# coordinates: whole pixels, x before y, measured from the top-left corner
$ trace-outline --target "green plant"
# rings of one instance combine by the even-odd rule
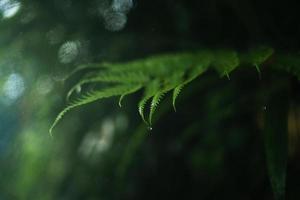
[[[238,67],[252,67],[257,70],[259,78],[260,76],[260,66],[269,61],[272,69],[287,71],[296,75],[300,78],[300,71],[298,67],[299,59],[294,55],[286,55],[274,53],[272,48],[263,47],[255,48],[243,53],[227,49],[219,50],[203,50],[191,53],[182,53],[161,55],[126,63],[110,63],[90,64],[78,67],[69,75],[72,75],[80,71],[87,71],[80,81],[71,88],[67,95],[69,105],[59,113],[49,131],[52,135],[52,130],[66,113],[74,108],[105,98],[119,96],[119,105],[121,108],[123,98],[128,95],[143,89],[144,93],[138,104],[138,111],[143,121],[151,128],[154,114],[165,94],[172,91],[172,101],[175,112],[176,110],[176,101],[182,89],[192,81],[207,71],[213,69],[222,77],[230,78],[229,74]],[[286,158],[286,146],[281,144],[285,135],[280,132],[276,136],[271,133],[285,130],[285,124],[277,130],[272,129],[272,126],[268,126],[268,120],[267,118],[266,151],[272,185],[278,199],[284,198]],[[76,90],[80,91],[87,86],[93,85],[93,89],[83,92],[77,97],[73,97]],[[145,108],[148,102],[150,102],[148,115],[145,114]],[[282,147],[280,151],[276,150],[280,146]]]
[[[64,115],[65,113],[74,108],[104,98],[115,96],[120,96],[119,105],[121,106],[122,100],[125,96],[144,88],[144,94],[138,105],[138,111],[144,122],[151,126],[152,122],[152,118],[155,111],[164,94],[173,90],[173,102],[174,110],[176,110],[175,106],[177,97],[184,86],[211,68],[217,71],[221,77],[226,76],[229,78],[229,74],[237,67],[245,65],[252,65],[259,71],[259,66],[271,56],[274,51],[270,48],[258,48],[250,51],[244,54],[240,54],[231,50],[222,50],[214,51],[204,50],[193,53],[181,53],[156,56],[145,59],[135,61],[122,64],[118,63],[104,63],[80,66],[71,73],[72,74],[87,68],[93,69],[93,71],[88,73],[75,85],[71,88],[67,95],[67,100],[70,101],[69,105],[58,115],[50,129],[50,134],[55,126]],[[74,92],[83,86],[92,83],[100,84],[101,89],[94,89],[73,100],[70,99]],[[150,110],[148,118],[145,117],[144,111],[146,103],[151,99]]]

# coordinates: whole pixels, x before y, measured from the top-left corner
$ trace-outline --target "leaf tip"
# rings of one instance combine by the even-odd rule
[[[184,84],[177,86],[173,91],[173,101],[172,102],[174,111],[177,112],[176,105],[176,100],[178,97],[181,91],[184,86]]]
[[[121,109],[122,106],[122,95],[119,100],[118,104]]]
[[[49,130],[49,134],[52,139],[53,137],[53,130],[54,126],[52,125]]]
[[[177,112],[176,106],[174,102],[173,105],[174,112]]]
[[[231,80],[228,72],[226,71],[225,70],[225,74],[228,80],[230,81]]]
[[[259,65],[255,63],[254,65],[257,71],[259,78],[260,80],[261,78],[261,71]]]

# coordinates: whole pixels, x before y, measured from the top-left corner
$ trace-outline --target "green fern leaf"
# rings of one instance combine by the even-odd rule
[[[204,50],[192,53],[181,53],[161,55],[124,63],[113,63],[91,64],[83,65],[75,69],[70,75],[74,74],[81,71],[88,70],[80,81],[71,88],[66,96],[68,100],[77,89],[85,85],[93,84],[98,88],[109,87],[106,89],[94,92],[89,95],[85,95],[75,101],[74,101],[59,114],[50,130],[50,132],[59,120],[66,112],[75,107],[103,98],[113,96],[120,95],[119,104],[121,107],[122,99],[126,96],[144,88],[144,94],[138,104],[138,111],[142,119],[146,124],[151,123],[154,112],[155,112],[163,94],[173,90],[173,94],[172,101],[175,112],[176,110],[176,100],[181,92],[182,88],[211,68],[215,70],[222,77],[226,75],[229,79],[229,75],[233,70],[242,65],[254,65],[260,74],[260,65],[270,58],[274,52],[272,48],[260,47],[251,50],[245,53],[240,53],[230,50],[222,50],[214,51]],[[274,68],[287,71],[297,75],[300,79],[300,72],[299,68],[300,62],[299,56],[284,55],[278,57],[274,56],[272,60],[275,61]],[[145,107],[147,103],[152,97],[152,102],[149,109],[148,123],[145,117]],[[113,94],[108,92],[114,88],[109,85],[119,85],[116,87],[124,87],[125,89]]]
[[[103,83],[114,83],[133,84],[138,84],[143,83],[148,81],[148,77],[141,72],[120,72],[102,71],[98,73],[96,73],[88,74],[70,89],[67,94],[67,100],[69,100],[71,96],[77,88],[87,84],[94,83],[102,82]]]
[[[173,90],[172,104],[173,104],[174,111],[176,112],[176,100],[182,90],[184,86],[184,84],[182,84],[178,86]]]
[[[134,88],[130,85],[120,85],[116,86],[104,89],[100,91],[94,91],[90,92],[83,96],[77,99],[73,102],[68,105],[70,106],[68,106],[59,113],[49,130],[49,131],[52,136],[52,131],[53,129],[66,113],[72,109],[73,109],[80,106],[105,98],[121,95],[128,92],[128,91],[132,91],[132,88]]]
[[[241,59],[244,63],[253,65],[256,69],[260,77],[261,77],[261,74],[260,65],[270,58],[274,53],[274,51],[272,48],[266,47],[258,47],[250,50],[244,55],[241,56]]]
[[[248,52],[246,58],[246,62],[250,63],[254,65],[259,65],[263,63],[268,59],[274,54],[274,50],[272,48],[266,47],[257,47],[259,48],[252,49]]]
[[[267,100],[268,106],[268,110],[265,114],[265,125],[264,130],[265,148],[267,165],[270,181],[274,194],[276,200],[285,200],[286,180],[286,174],[288,155],[288,105],[289,98],[288,97],[288,87],[285,86],[285,89],[280,89],[271,93]]]
[[[119,107],[122,107],[122,101],[124,98],[124,97],[128,95],[136,92],[142,88],[142,85],[133,86],[133,84],[131,89],[124,93],[120,96],[118,104],[119,104]]]
[[[152,97],[158,92],[159,92],[160,86],[159,81],[154,81],[150,83],[149,84],[145,90],[144,95],[140,101],[139,100],[138,106],[138,110],[141,117],[143,121],[147,124],[148,124],[147,120],[145,118],[144,110],[145,106],[148,101]]]
[[[187,79],[183,81],[184,82],[180,84],[175,87],[173,91],[173,99],[172,101],[174,110],[176,113],[176,100],[182,90],[185,85],[189,83],[195,79],[199,76],[206,71],[209,66],[211,62],[211,58],[208,54],[207,56],[206,54],[204,62],[203,61],[201,66],[200,64],[193,68],[189,74],[188,75]]]
[[[213,68],[219,73],[221,77],[226,76],[227,76],[229,80],[229,74],[237,67],[238,67],[240,63],[236,52],[231,50],[219,50],[221,51],[216,51],[214,55]]]
[[[154,113],[156,110],[158,105],[162,99],[165,93],[166,92],[160,92],[156,93],[154,97],[153,96],[151,104],[150,108],[149,121],[150,128],[152,125],[152,120]]]
[[[67,79],[71,77],[73,75],[81,71],[85,70],[89,70],[104,69],[110,67],[110,64],[108,63],[90,63],[86,64],[80,65],[77,67],[69,74],[68,75],[65,79]]]
[[[299,53],[296,55],[289,54],[277,56],[274,61],[274,65],[273,65],[276,69],[286,71],[293,74],[294,75],[300,80],[300,55]]]

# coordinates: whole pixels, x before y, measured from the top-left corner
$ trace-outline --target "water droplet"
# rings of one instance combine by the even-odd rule
[[[150,126],[148,128],[149,131],[152,131],[153,128]]]

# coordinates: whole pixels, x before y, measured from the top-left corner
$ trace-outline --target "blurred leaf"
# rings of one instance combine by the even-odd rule
[[[276,200],[284,200],[285,198],[286,175],[287,157],[287,142],[288,144],[287,135],[287,124],[288,98],[287,91],[281,90],[271,94],[268,98],[269,98],[267,106],[265,110],[265,127],[264,132],[265,142],[266,156],[268,168],[269,176]]]

